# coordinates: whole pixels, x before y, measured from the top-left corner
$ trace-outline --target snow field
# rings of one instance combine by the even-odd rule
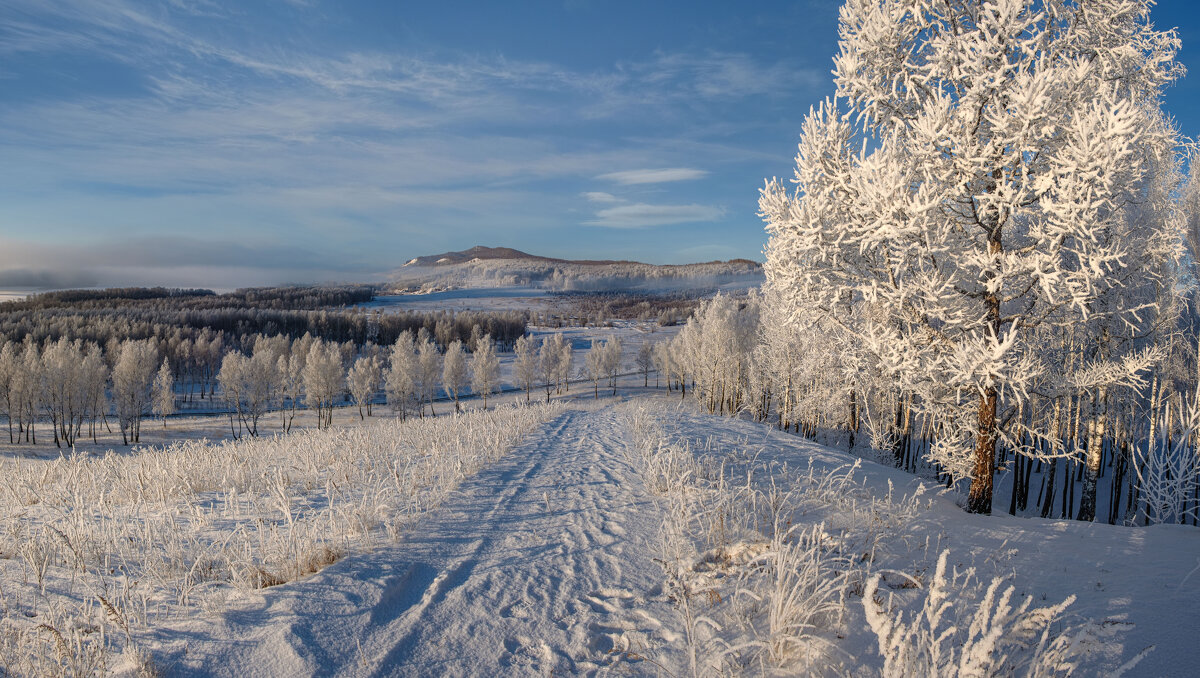
[[[894,468],[874,464],[754,422],[699,413],[669,396],[595,400],[587,394],[549,408],[519,408],[215,445],[183,444],[160,451],[22,464],[1,477],[0,668],[14,674],[136,673],[205,676],[632,675],[1190,675],[1200,656],[1194,641],[1200,547],[1194,528],[1162,525],[1147,528],[964,514],[958,496]]]
[[[973,516],[962,512],[955,499],[906,474],[743,421],[701,415],[675,406],[644,401],[635,435],[647,486],[656,489],[667,514],[660,537],[663,590],[675,606],[674,627],[681,629],[677,648],[664,647],[630,659],[659,662],[675,675],[743,674],[864,675],[1189,675],[1199,657],[1194,642],[1194,613],[1200,597],[1189,578],[1200,565],[1200,548],[1191,529],[1168,526],[1134,529],[1074,522]],[[684,656],[681,664],[666,664],[672,656]]]
[[[595,675],[625,653],[645,653],[649,647],[672,647],[678,633],[669,627],[671,605],[650,593],[656,588],[660,570],[651,560],[661,515],[627,458],[627,414],[606,401],[580,400],[490,467],[469,480],[398,541],[338,563],[299,583],[271,589],[257,607],[174,624],[161,630],[164,644],[187,645],[186,651],[156,650],[173,661],[179,674],[203,676],[358,676]]]
[[[32,462],[18,458],[0,461],[0,673],[7,675],[91,675],[98,672],[137,673],[150,667],[143,645],[149,629],[187,615],[221,610],[257,590],[287,582],[319,570],[349,554],[396,539],[468,477],[484,468],[562,409],[559,404],[504,408],[404,422],[388,420],[373,425],[230,442],[185,441],[162,448],[92,457],[77,454]]]

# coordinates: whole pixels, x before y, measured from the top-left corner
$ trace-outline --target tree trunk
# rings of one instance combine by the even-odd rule
[[[972,513],[991,514],[994,481],[997,428],[998,391],[996,385],[987,385],[981,395],[978,417],[978,424],[973,468],[967,510]],[[1001,226],[998,212],[989,212],[981,222],[988,234],[988,253],[997,258],[1002,254]],[[1000,297],[995,293],[988,293],[985,298],[986,314],[985,321],[994,339],[999,342],[1001,334]],[[1002,170],[996,167],[986,188],[987,193],[993,193],[1002,176]],[[991,282],[997,273],[988,268],[983,275],[984,283]]]
[[[855,434],[858,429],[858,416],[856,394],[855,390],[851,389],[849,393],[849,401],[848,426],[849,434],[848,449],[853,451],[855,443]]]
[[[1098,479],[1103,459],[1103,445],[1106,434],[1107,412],[1103,409],[1108,389],[1102,387],[1097,390],[1092,403],[1092,412],[1087,425],[1088,434],[1087,447],[1087,460],[1081,496],[1080,508],[1076,519],[1090,522],[1095,520],[1096,512]]]
[[[992,509],[992,501],[994,478],[998,396],[997,389],[993,386],[987,388],[981,396],[978,417],[978,424],[973,469],[967,508],[968,512],[980,514],[990,514]]]

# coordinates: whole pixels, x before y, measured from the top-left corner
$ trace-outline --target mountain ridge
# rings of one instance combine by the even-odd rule
[[[737,258],[726,261],[716,260],[691,264],[651,264],[629,260],[576,260],[548,257],[532,254],[509,247],[493,247],[477,245],[469,249],[415,257],[405,263],[402,267],[433,267],[467,263],[476,260],[505,260],[516,261],[525,260],[546,264],[561,264],[587,266],[631,265],[672,267],[711,264],[742,264],[760,267],[760,263],[749,259]]]

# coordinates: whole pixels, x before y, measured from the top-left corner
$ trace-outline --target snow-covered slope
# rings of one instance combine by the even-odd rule
[[[721,558],[700,542],[683,576],[700,582],[686,615],[676,585],[665,581],[670,559],[663,535],[688,526],[672,523],[669,499],[649,491],[645,468],[638,466],[635,446],[646,444],[643,419],[650,418],[672,449],[695,457],[680,482],[713,482],[723,474],[768,498],[773,491],[793,490],[789,523],[817,532],[859,581],[880,575],[884,592],[874,604],[909,609],[925,596],[939,554],[947,551],[951,568],[975,567],[979,582],[1005,576],[1018,599],[1044,606],[1077,596],[1051,631],[1074,633],[1081,675],[1110,673],[1154,646],[1127,675],[1191,676],[1200,659],[1195,611],[1200,608],[1200,530],[1184,527],[1128,528],[1073,522],[968,515],[934,487],[913,498],[922,482],[895,469],[866,462],[849,474],[854,458],[751,422],[702,415],[657,400],[576,405],[475,478],[394,544],[337,563],[311,577],[267,590],[226,611],[157,630],[155,659],[183,675],[239,676],[362,675],[569,675],[597,673],[607,667],[639,674],[687,674],[693,652],[701,667],[719,664],[733,671],[764,642],[766,628],[739,590],[751,590],[759,565],[738,566],[767,547],[753,530],[729,530]],[[837,622],[809,631],[811,646],[835,650],[787,655],[781,669],[788,673],[837,670],[868,676],[882,667],[875,637],[866,624],[861,586],[849,587]],[[680,495],[699,521],[719,509],[698,486]],[[950,603],[970,610],[986,587],[981,584]]]
[[[598,668],[611,648],[611,637],[627,631],[625,618],[613,614],[629,606],[645,607],[644,595],[654,588],[660,569],[650,560],[661,515],[625,458],[623,425],[611,407],[592,412],[581,408],[562,415],[491,469],[464,484],[458,494],[395,545],[338,563],[295,585],[277,587],[225,613],[159,631],[164,657],[180,674],[209,676],[572,675]],[[675,635],[649,613],[641,621],[648,633],[663,632],[665,646]]]

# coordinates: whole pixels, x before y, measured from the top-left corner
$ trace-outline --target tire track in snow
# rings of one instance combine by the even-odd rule
[[[340,675],[347,676],[588,674],[601,669],[613,648],[642,650],[657,637],[662,624],[642,611],[648,606],[640,596],[660,582],[661,570],[652,561],[661,515],[626,459],[622,417],[610,407],[594,411],[568,411],[488,469],[467,481],[437,509],[424,517],[400,543],[338,563],[306,580],[268,592],[260,608],[222,614],[224,627],[212,638],[224,667],[203,661],[208,644],[196,648],[177,668],[208,675]]]

